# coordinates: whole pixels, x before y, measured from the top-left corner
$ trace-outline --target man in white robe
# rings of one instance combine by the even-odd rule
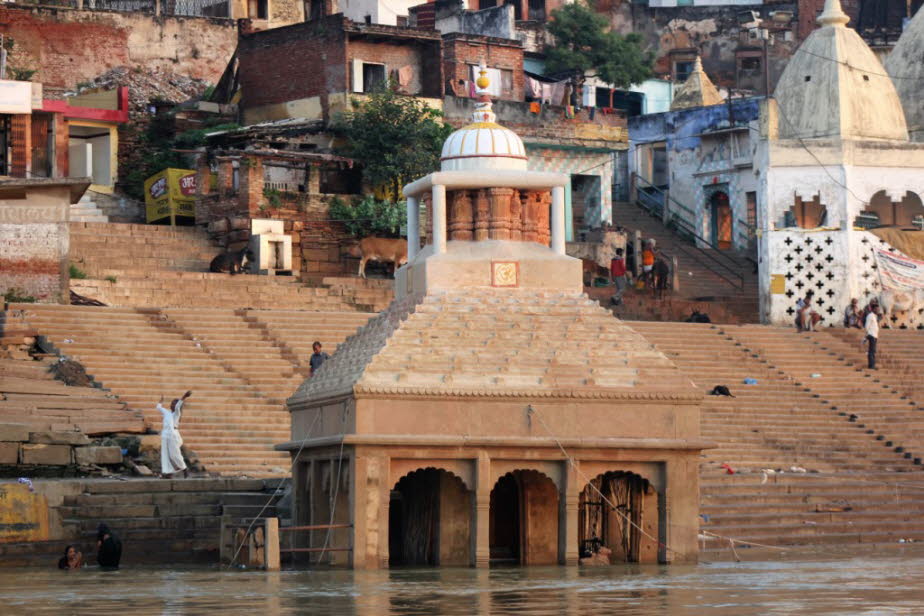
[[[182,398],[173,400],[169,409],[162,407],[163,396],[155,408],[162,413],[163,421],[161,435],[162,444],[161,449],[161,458],[162,474],[167,477],[182,470],[187,477],[187,468],[181,450],[183,441],[179,431],[179,424],[182,414],[182,407],[185,401],[193,392],[187,391]]]

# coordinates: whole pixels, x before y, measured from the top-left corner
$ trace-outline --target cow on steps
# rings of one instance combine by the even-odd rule
[[[232,275],[243,272],[245,263],[249,263],[255,259],[253,251],[246,247],[239,251],[233,252],[225,252],[218,255],[211,261],[209,271],[215,273],[228,272]]]
[[[367,261],[390,262],[394,263],[396,268],[407,262],[407,241],[403,239],[395,239],[368,237],[359,241],[359,243],[349,249],[348,254],[353,257],[360,258],[358,274],[365,279],[365,269]]]

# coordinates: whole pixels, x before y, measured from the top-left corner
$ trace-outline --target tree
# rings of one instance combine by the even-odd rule
[[[606,18],[584,3],[576,2],[564,6],[552,12],[548,30],[554,36],[555,44],[546,48],[546,69],[551,73],[572,72],[575,85],[582,85],[586,78],[595,77],[616,88],[625,88],[642,82],[652,75],[653,53],[642,49],[643,39],[637,32],[623,36],[612,31]]]
[[[351,158],[361,165],[364,180],[373,187],[391,187],[395,199],[399,199],[401,185],[438,169],[441,146],[453,128],[441,122],[442,113],[429,107],[421,100],[398,93],[393,83],[374,92],[365,100],[352,100],[352,110],[336,117],[332,127],[335,134],[343,138],[345,144],[338,149],[338,154]]]

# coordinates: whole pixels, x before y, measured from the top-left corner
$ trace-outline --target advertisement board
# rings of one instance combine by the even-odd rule
[[[195,214],[194,210],[196,193],[196,174],[195,170],[167,168],[148,178],[144,184],[147,223],[153,223],[162,221],[166,218],[170,218],[170,224],[175,225],[177,216],[194,218]]]

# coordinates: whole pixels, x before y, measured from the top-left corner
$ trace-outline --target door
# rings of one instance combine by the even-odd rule
[[[730,250],[732,247],[732,214],[727,193],[722,192],[716,192],[711,196],[712,244],[721,250]]]

